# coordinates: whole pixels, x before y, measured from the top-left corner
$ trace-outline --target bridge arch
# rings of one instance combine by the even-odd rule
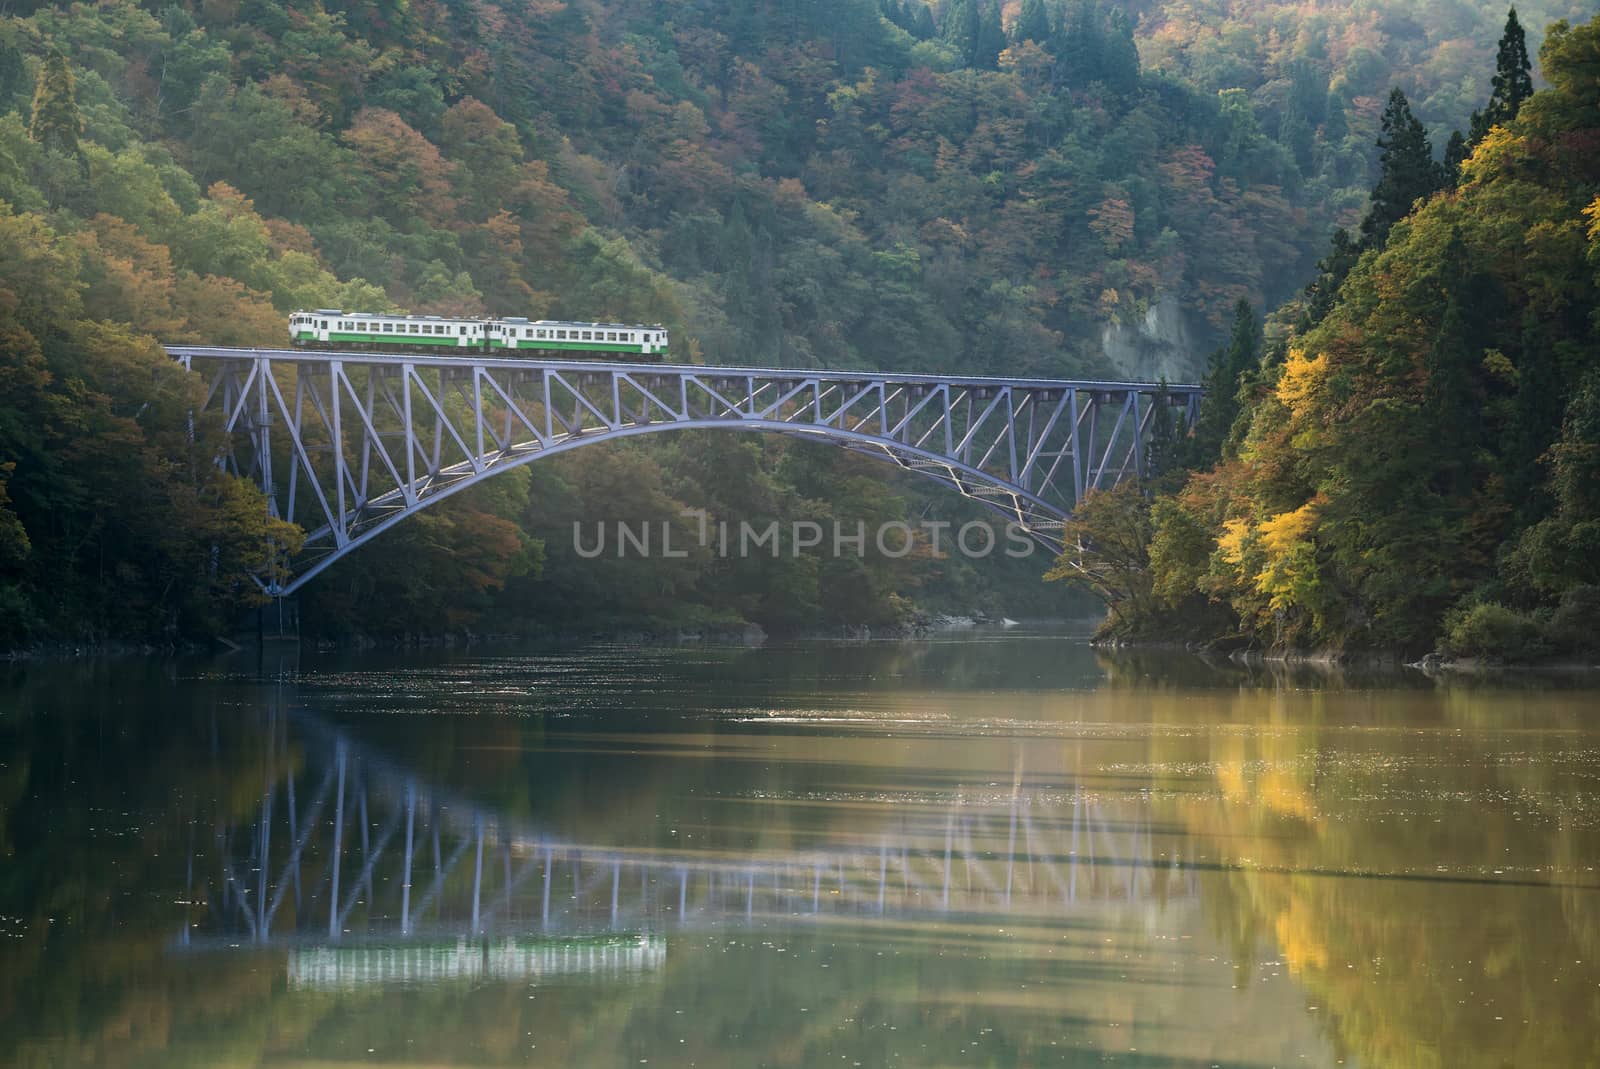
[[[672,430],[744,430],[836,444],[938,482],[1008,520],[1048,549],[1059,551],[1061,524],[1086,492],[1143,473],[1144,442],[1158,404],[1196,412],[1199,387],[1143,384],[598,363],[178,347],[171,354],[207,379],[206,407],[221,411],[231,446],[220,463],[261,486],[275,515],[302,525],[308,537],[288,583],[262,583],[268,594],[287,597],[350,553],[432,504],[511,469],[581,447]]]

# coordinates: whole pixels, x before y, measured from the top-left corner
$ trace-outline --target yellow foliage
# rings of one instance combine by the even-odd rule
[[[1276,558],[1287,554],[1298,544],[1306,539],[1314,527],[1316,516],[1315,503],[1309,503],[1294,511],[1280,514],[1264,522],[1260,527],[1261,543],[1269,556]]]
[[[1270,606],[1277,610],[1311,607],[1303,604],[1316,578],[1314,551],[1310,538],[1316,523],[1317,502],[1313,501],[1296,510],[1272,517],[1260,526],[1260,544],[1265,556],[1265,565],[1254,578],[1256,591],[1270,597]]]
[[[1492,128],[1462,165],[1462,185],[1481,182],[1491,177],[1496,171],[1508,170],[1514,165],[1516,156],[1525,149],[1524,139],[1506,127],[1497,125]]]
[[[1277,942],[1293,975],[1300,975],[1309,969],[1321,970],[1326,968],[1328,957],[1327,945],[1316,935],[1317,919],[1314,912],[1301,905],[1298,899],[1290,899],[1289,908],[1280,912],[1274,926]]]
[[[1277,397],[1295,416],[1303,415],[1314,395],[1326,376],[1328,362],[1325,355],[1321,354],[1309,360],[1303,350],[1293,349],[1289,354],[1277,387]]]
[[[1218,545],[1226,560],[1236,566],[1243,564],[1245,544],[1251,532],[1251,525],[1248,520],[1238,519],[1231,519],[1224,522],[1224,532],[1218,539]]]

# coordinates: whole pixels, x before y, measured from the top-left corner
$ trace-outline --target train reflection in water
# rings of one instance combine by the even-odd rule
[[[997,785],[980,791],[949,791],[897,808],[898,819],[880,833],[786,850],[659,850],[576,842],[506,819],[491,808],[432,785],[348,734],[312,717],[275,716],[261,798],[248,824],[218,822],[210,852],[196,846],[189,858],[188,915],[176,946],[187,951],[284,947],[292,988],[337,989],[380,983],[522,980],[589,974],[617,978],[646,973],[666,960],[665,932],[784,922],[869,923],[877,919],[1027,917],[1044,923],[1089,908],[1158,909],[1198,897],[1194,866],[1169,851],[1157,851],[1147,799],[1103,798],[1071,784],[1047,788]]]

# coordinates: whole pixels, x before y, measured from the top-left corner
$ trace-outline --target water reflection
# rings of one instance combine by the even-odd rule
[[[862,804],[837,797],[804,802],[822,812],[852,812],[849,822],[829,820],[784,843],[651,848],[572,839],[430,784],[350,736],[305,714],[292,715],[269,713],[260,802],[247,822],[217,813],[209,851],[194,843],[186,862],[188,911],[177,936],[180,946],[407,940],[481,940],[489,957],[518,935],[716,928],[794,917],[833,921],[926,913],[1053,919],[1071,915],[1076,904],[1193,898],[1196,874],[1170,828],[1155,828],[1147,799],[1091,791],[1079,784],[1043,786],[1026,782],[1020,750],[1009,783]],[[416,959],[400,955],[393,978],[403,979]]]
[[[1498,1066],[1599,1064],[1600,970],[1600,734],[1594,690],[1446,686],[1418,677],[1314,678],[1175,660],[1111,660],[1052,636],[898,646],[816,646],[761,650],[599,648],[520,655],[301,660],[250,673],[223,666],[26,668],[6,680],[0,726],[0,1049],[16,1065],[413,1064],[692,1065],[1249,1065]]]

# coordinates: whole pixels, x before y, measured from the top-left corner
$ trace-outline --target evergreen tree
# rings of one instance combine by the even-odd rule
[[[52,148],[66,155],[82,159],[79,136],[82,131],[82,121],[75,95],[75,80],[65,56],[53,46],[49,51],[38,77],[33,101],[29,137],[44,148]]]
[[[931,8],[922,0],[908,0],[913,10],[913,34],[921,40],[930,40],[937,35],[937,28],[934,22]]]
[[[1229,343],[1212,354],[1204,382],[1205,392],[1198,417],[1186,451],[1186,466],[1199,470],[1211,467],[1221,456],[1241,409],[1240,394],[1246,375],[1256,369],[1260,362],[1261,329],[1251,305],[1246,299],[1237,301]]]
[[[1416,202],[1429,196],[1445,186],[1443,168],[1434,160],[1431,143],[1421,122],[1415,117],[1403,92],[1396,87],[1391,94],[1382,118],[1382,132],[1379,139],[1381,175],[1371,195],[1369,211],[1361,225],[1362,249],[1381,248],[1394,224],[1407,216]]]
[[[942,10],[941,33],[943,38],[955,51],[965,65],[974,66],[980,36],[981,20],[977,0],[948,0]]]
[[[1153,407],[1150,418],[1149,440],[1146,449],[1146,478],[1151,485],[1162,490],[1168,489],[1170,484],[1181,481],[1181,474],[1184,470],[1182,440],[1184,429],[1173,412],[1167,379],[1163,376],[1152,401]]]
[[[1099,11],[1096,0],[1075,0],[1071,8],[1063,17],[1054,50],[1057,57],[1057,81],[1073,88],[1081,88],[1101,79],[1102,44],[1099,21]]]
[[[1462,165],[1470,154],[1467,141],[1460,131],[1456,130],[1452,132],[1445,151],[1444,167],[1446,184],[1453,188],[1458,183]]]
[[[10,110],[16,106],[27,87],[26,69],[22,53],[8,37],[0,37],[0,112]]]
[[[1360,258],[1361,248],[1345,229],[1340,229],[1333,237],[1329,254],[1317,264],[1318,276],[1306,287],[1304,308],[1296,327],[1296,333],[1305,333],[1321,322],[1335,305],[1340,287]]]
[[[1012,40],[1017,43],[1032,41],[1042,46],[1048,45],[1050,38],[1050,22],[1048,13],[1043,0],[1023,0],[1019,15],[1013,27]]]
[[[1476,378],[1483,363],[1483,340],[1491,328],[1485,320],[1492,310],[1504,303],[1474,267],[1475,262],[1458,229],[1454,229],[1439,257],[1439,283],[1445,298],[1434,343],[1426,358],[1431,404],[1427,407],[1430,417],[1434,476],[1432,489],[1452,497],[1470,492],[1470,473],[1478,452],[1475,441],[1481,434],[1482,404]]]
[[[1007,44],[1000,7],[998,0],[989,0],[982,8],[976,41],[973,67],[991,70],[998,69],[999,56]]]
[[[1124,10],[1120,7],[1111,9],[1105,33],[1101,36],[1100,76],[1108,86],[1119,93],[1125,94],[1137,89],[1140,72],[1140,61],[1132,22]]]
[[[1473,114],[1470,142],[1475,147],[1494,126],[1506,124],[1516,117],[1522,105],[1534,92],[1525,32],[1518,19],[1516,9],[1511,7],[1503,33],[1499,42],[1496,73],[1493,78],[1491,97],[1484,110]]]

